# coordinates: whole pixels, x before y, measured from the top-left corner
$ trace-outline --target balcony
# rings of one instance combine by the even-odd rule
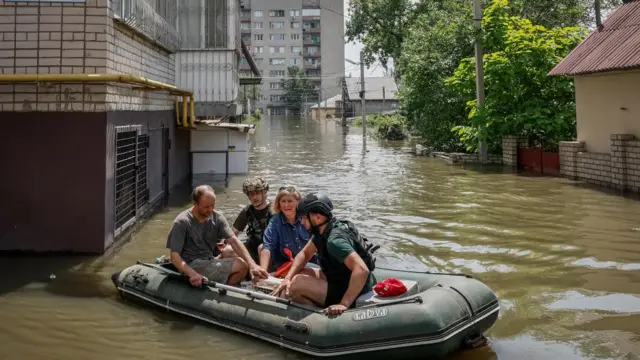
[[[321,33],[321,29],[318,25],[318,27],[310,28],[303,28],[303,32],[306,33],[314,33],[318,34]]]
[[[317,45],[319,46],[321,42],[320,43],[320,39],[316,39],[304,38],[303,41],[303,45]]]
[[[305,63],[303,66],[304,69],[307,70],[319,70],[321,67],[321,63],[317,62],[319,63]],[[318,76],[320,75],[315,75]]]
[[[251,28],[241,28],[241,34],[251,34]]]
[[[321,52],[317,51],[319,52],[311,53],[303,53],[303,56],[306,58],[320,58],[321,56]]]
[[[240,20],[246,22],[250,22],[251,20],[251,13],[242,12],[240,16]]]

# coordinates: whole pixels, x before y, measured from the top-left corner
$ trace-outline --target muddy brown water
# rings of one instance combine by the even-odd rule
[[[564,179],[516,175],[507,170],[452,166],[433,158],[410,156],[401,148],[411,144],[367,141],[365,145],[357,128],[346,134],[332,122],[320,123],[291,118],[263,119],[252,142],[254,147],[250,159],[250,173],[267,176],[274,190],[282,184],[295,184],[302,192],[321,190],[332,195],[337,214],[355,221],[374,241],[383,244],[381,263],[392,267],[470,273],[495,289],[502,305],[500,318],[488,334],[489,346],[451,356],[455,360],[566,359],[640,359],[640,203],[638,199],[579,185]],[[137,229],[133,238],[114,253],[98,257],[0,257],[0,360],[45,359],[301,359],[306,358],[276,346],[164,312],[119,301],[109,275],[139,260],[152,260],[165,253],[166,234],[176,213],[188,207],[188,185],[173,193],[170,206]],[[218,206],[231,222],[246,201],[241,191],[242,176],[230,178],[228,184],[212,182],[218,193]]]

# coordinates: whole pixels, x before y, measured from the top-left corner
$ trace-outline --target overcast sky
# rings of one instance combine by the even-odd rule
[[[362,43],[359,42],[355,43],[349,43],[345,44],[345,58],[349,59],[355,62],[359,62],[359,53],[362,47]],[[377,64],[365,69],[365,77],[376,76],[384,76],[384,69],[381,65]],[[345,61],[345,75],[348,76],[350,72],[352,77],[356,77],[360,76],[360,69],[358,65],[354,65],[350,63]],[[345,24],[345,33],[349,6],[349,0],[344,0]]]

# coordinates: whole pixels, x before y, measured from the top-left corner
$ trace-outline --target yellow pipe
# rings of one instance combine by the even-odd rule
[[[160,88],[175,94],[193,96],[193,91],[181,88],[165,83],[138,76],[127,74],[0,74],[0,83],[14,83],[37,82],[112,82],[132,84],[145,85],[155,88]]]
[[[194,98],[193,91],[187,89],[179,88],[173,85],[149,79],[144,77],[127,74],[88,74],[0,74],[0,83],[27,83],[50,82],[56,82],[60,83],[67,82],[96,82],[100,83],[105,82],[112,82],[136,85],[142,85],[146,86],[135,90],[144,91],[152,91],[163,90],[167,91],[172,95],[182,95],[183,99],[183,110],[182,125],[188,128],[188,110],[190,110],[190,119],[191,127],[195,127],[195,121]],[[175,98],[177,122],[180,124],[179,116],[178,98]],[[188,99],[192,100],[189,107]]]
[[[188,96],[184,95],[186,96],[183,96],[183,109],[182,126],[186,128],[188,127],[187,120],[188,120],[187,116],[188,102]]]
[[[174,102],[176,114],[176,119],[178,127],[180,124],[180,117],[179,106],[178,97],[176,96],[174,96]]]
[[[190,126],[193,128],[195,128],[195,116],[194,103],[195,103],[193,94],[192,96],[191,94],[190,101],[190,116]]]

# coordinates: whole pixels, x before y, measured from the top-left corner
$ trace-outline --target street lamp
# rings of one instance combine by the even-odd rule
[[[347,58],[344,60],[354,65],[360,65],[361,81],[361,90],[360,94],[361,100],[362,122],[363,130],[363,138],[366,137],[366,130],[365,95],[365,87],[364,70],[363,53],[361,50],[360,55],[360,62],[355,62]],[[343,110],[344,108],[344,98],[343,100]]]

